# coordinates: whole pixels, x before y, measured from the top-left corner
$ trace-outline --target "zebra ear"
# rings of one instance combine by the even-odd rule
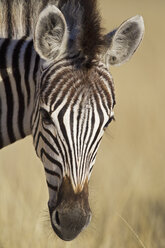
[[[62,13],[58,8],[53,5],[50,5],[44,9],[40,14],[38,20],[36,24],[34,35],[34,46],[37,52],[40,56],[42,58],[46,60],[52,60],[54,59],[66,50],[67,41],[68,39],[67,26],[65,20],[65,19]]]
[[[124,63],[129,60],[138,47],[143,37],[144,31],[144,24],[143,19],[142,17],[137,15],[137,16],[131,18],[124,22],[119,28],[108,34],[105,37],[106,42],[108,49],[105,56],[106,62],[107,63],[111,65],[119,65]]]

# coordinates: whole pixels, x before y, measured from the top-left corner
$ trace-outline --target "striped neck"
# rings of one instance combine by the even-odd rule
[[[0,148],[12,143],[19,139],[23,138],[31,133],[31,117],[34,106],[34,102],[37,85],[37,77],[39,70],[40,58],[36,53],[33,47],[33,41],[23,38],[19,40],[4,39],[0,39],[0,101]]]

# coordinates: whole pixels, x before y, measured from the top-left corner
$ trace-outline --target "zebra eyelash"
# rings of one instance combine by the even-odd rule
[[[113,116],[112,115],[104,126],[104,129],[108,127],[109,124],[113,121],[115,121],[115,117]]]
[[[42,120],[45,125],[49,125],[53,124],[54,126],[54,124],[49,112],[43,108],[41,106],[40,111],[40,112],[42,119]]]

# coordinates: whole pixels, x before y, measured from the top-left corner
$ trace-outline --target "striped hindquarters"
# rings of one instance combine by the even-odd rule
[[[1,148],[31,133],[30,122],[31,114],[34,102],[34,98],[36,83],[36,78],[39,65],[39,58],[34,51],[33,44],[32,40],[26,40],[23,36],[23,38],[19,40],[1,39],[0,42],[0,108],[0,146]]]

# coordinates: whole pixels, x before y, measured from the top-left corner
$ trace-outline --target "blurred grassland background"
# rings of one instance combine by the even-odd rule
[[[35,154],[31,137],[25,139],[3,149],[0,153],[0,248],[51,248],[55,247],[90,248],[137,248],[141,247],[154,248],[165,248],[165,70],[164,66],[165,50],[165,0],[100,0],[100,5],[104,26],[108,32],[130,17],[140,13],[144,18],[146,31],[143,42],[131,60],[123,66],[110,68],[115,84],[117,104],[115,108],[116,122],[112,123],[106,132],[98,153],[96,162],[90,182],[90,199],[93,216],[91,224],[77,239],[71,242],[63,242],[54,235],[49,223],[47,207],[48,195],[44,172],[41,163]]]

